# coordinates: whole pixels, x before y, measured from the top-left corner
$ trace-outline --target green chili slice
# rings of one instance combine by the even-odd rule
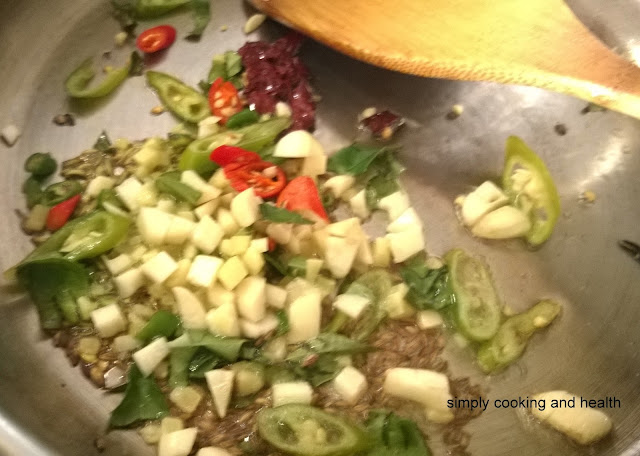
[[[128,210],[127,209],[121,199],[118,197],[116,192],[112,189],[102,189],[98,195],[97,199],[97,203],[99,207],[106,209],[105,202],[109,204],[125,211]]]
[[[180,324],[180,320],[177,316],[170,312],[165,310],[160,310],[153,314],[152,316],[145,326],[137,333],[135,337],[144,342],[148,342],[157,337],[163,336],[168,338],[173,336]]]
[[[80,219],[63,243],[59,250],[63,253],[65,258],[74,261],[97,256],[108,251],[117,245],[126,235],[130,224],[130,220],[104,211],[96,211]]]
[[[90,82],[95,78],[95,71],[93,67],[93,58],[88,58],[77,68],[70,75],[65,82],[66,93],[71,97],[83,99],[88,98],[99,98],[108,95],[114,90],[126,79],[129,74],[131,65],[131,59],[128,60],[125,66],[110,71],[100,83],[93,87],[89,87]]]
[[[256,123],[259,119],[259,115],[256,111],[246,108],[241,111],[233,115],[228,119],[226,124],[227,128],[232,129],[237,129],[249,125]]]
[[[523,353],[529,340],[535,332],[544,328],[550,324],[560,312],[561,308],[556,302],[549,300],[542,300],[525,312],[510,317],[502,324],[493,338],[481,345],[477,353],[478,362],[485,372],[497,371],[516,361]]]
[[[29,177],[24,183],[22,187],[22,191],[25,196],[27,203],[27,207],[30,209],[43,200],[44,194],[39,181],[33,177]]]
[[[204,176],[211,175],[219,166],[209,159],[211,152],[220,145],[229,144],[251,151],[257,152],[274,141],[282,131],[289,127],[291,121],[286,118],[276,118],[240,128],[236,130],[219,133],[205,138],[197,139],[187,146],[180,159],[178,167],[182,170],[192,169]]]
[[[258,414],[258,431],[261,437],[274,447],[289,454],[309,456],[330,456],[353,455],[367,448],[368,444],[365,432],[357,426],[344,418],[307,405],[290,404],[274,408],[260,410]]]
[[[179,118],[188,122],[197,123],[210,115],[210,111],[208,101],[200,92],[188,86],[176,78],[168,74],[154,71],[147,71],[147,80],[149,84],[157,93],[164,106]]]
[[[46,205],[53,206],[74,196],[82,192],[83,188],[82,184],[78,181],[74,180],[67,180],[49,185],[44,191],[42,203]]]
[[[57,165],[55,159],[53,159],[49,153],[35,153],[29,156],[25,162],[24,169],[34,177],[39,178],[46,178],[55,172]]]
[[[137,0],[135,7],[135,11],[136,17],[143,19],[159,17],[179,7],[187,4],[190,0]]]

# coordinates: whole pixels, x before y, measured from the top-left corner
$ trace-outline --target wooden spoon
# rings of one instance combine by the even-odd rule
[[[358,59],[393,70],[422,76],[463,80],[482,80],[534,86],[569,94],[640,119],[640,69],[608,49],[576,18],[563,0],[251,0],[256,7],[273,18],[329,46]]]

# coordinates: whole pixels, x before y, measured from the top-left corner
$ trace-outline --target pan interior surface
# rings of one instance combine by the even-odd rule
[[[640,196],[640,123],[614,112],[583,112],[586,103],[569,97],[528,87],[422,79],[378,69],[350,59],[309,41],[303,48],[303,60],[310,66],[316,90],[321,96],[316,134],[327,150],[335,150],[355,139],[357,113],[369,106],[387,107],[403,115],[408,121],[398,139],[404,146],[398,158],[406,167],[404,183],[425,224],[428,251],[438,256],[458,246],[486,258],[503,302],[518,312],[544,297],[554,297],[563,303],[563,314],[551,328],[533,339],[523,359],[500,375],[483,377],[468,351],[450,343],[447,352],[454,377],[469,377],[483,386],[484,398],[491,401],[487,411],[468,426],[473,455],[634,455],[640,450],[639,343],[640,266],[616,247],[618,239],[640,240],[638,200]],[[129,79],[115,94],[93,105],[70,105],[63,92],[64,79],[84,58],[111,49],[119,26],[110,16],[108,2],[48,1],[46,6],[35,0],[4,0],[0,6],[0,60],[1,128],[13,122],[24,134],[13,148],[0,147],[4,162],[0,184],[5,221],[0,228],[3,250],[0,260],[3,270],[18,262],[31,248],[21,231],[13,209],[22,207],[23,160],[34,151],[50,152],[62,160],[89,148],[104,129],[112,138],[125,137],[135,139],[165,134],[175,122],[167,113],[154,118],[149,111],[159,103],[140,77]],[[0,342],[0,455],[150,455],[154,452],[133,432],[104,433],[108,414],[120,397],[96,389],[39,330],[36,313],[23,295],[5,288],[0,309],[3,332]],[[520,136],[543,157],[558,187],[563,212],[552,238],[538,251],[529,251],[521,242],[487,242],[472,238],[455,220],[453,198],[490,178],[497,178],[502,168],[505,139],[512,134]],[[614,422],[614,434],[590,449],[581,448],[534,422],[522,408],[497,408],[494,401],[517,399],[553,389],[564,389],[588,399],[617,398],[622,407],[606,410]],[[238,47],[248,38],[240,31],[249,11],[241,2],[217,0],[212,7],[213,19],[200,43],[181,39],[191,25],[188,13],[159,21],[173,23],[180,32],[178,42],[152,65],[154,69],[174,74],[194,86],[208,70],[213,54]],[[54,126],[51,118],[66,111],[76,113],[75,127]],[[453,104],[464,105],[464,112],[455,120],[446,119]],[[271,23],[260,30],[265,38],[282,32]],[[597,195],[592,204],[580,199],[585,190]],[[557,134],[557,125],[564,125],[567,134]],[[440,436],[434,436],[431,441],[436,449]],[[96,438],[105,451],[96,449]]]

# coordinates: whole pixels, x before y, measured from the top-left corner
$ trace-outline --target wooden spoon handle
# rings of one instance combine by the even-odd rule
[[[569,94],[640,119],[640,69],[608,49],[578,20],[562,0],[394,0],[305,0],[251,0],[255,6],[272,17],[333,48],[358,59],[393,70],[422,76],[463,80],[482,80],[534,86]]]

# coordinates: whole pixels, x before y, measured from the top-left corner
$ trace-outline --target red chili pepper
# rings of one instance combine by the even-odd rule
[[[176,39],[176,29],[169,25],[161,25],[143,31],[137,38],[136,45],[143,53],[153,53],[170,47]]]
[[[208,96],[211,112],[216,116],[221,117],[220,124],[225,125],[228,118],[242,110],[243,106],[237,90],[231,82],[225,81],[221,78],[217,78],[213,83],[209,91]]]
[[[46,221],[46,226],[48,230],[55,231],[64,226],[74,211],[80,200],[81,196],[80,193],[54,206],[49,210]]]
[[[253,161],[246,163],[239,162],[230,164],[224,167],[225,176],[229,179],[231,186],[237,191],[241,192],[253,186],[255,194],[262,198],[267,198],[275,196],[282,191],[286,184],[286,176],[283,170],[272,163],[261,161]],[[272,171],[269,174],[264,172],[268,169]]]
[[[288,185],[281,192],[277,200],[277,206],[283,207],[288,210],[300,212],[311,211],[321,218],[326,221],[330,221],[322,203],[318,190],[315,183],[311,177],[305,176],[299,176],[290,181]]]
[[[261,157],[256,153],[238,147],[227,145],[222,145],[213,150],[210,156],[210,160],[223,167],[224,167],[232,163],[246,163],[254,161],[261,161]]]

